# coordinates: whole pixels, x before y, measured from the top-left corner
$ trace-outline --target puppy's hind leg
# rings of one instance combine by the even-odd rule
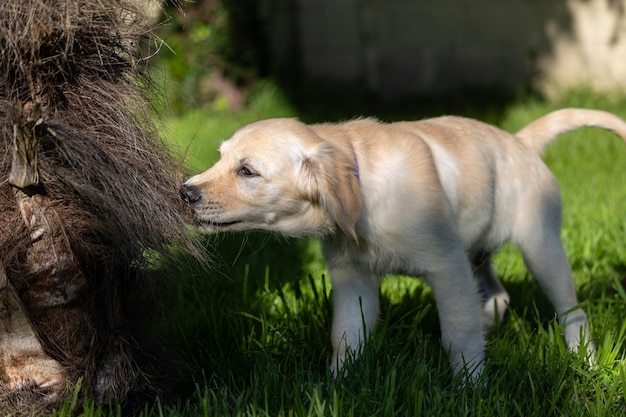
[[[586,313],[579,307],[575,289],[571,267],[564,250],[560,237],[561,210],[560,203],[553,194],[541,200],[533,207],[532,201],[526,205],[527,210],[521,214],[517,224],[513,239],[519,246],[528,269],[537,280],[556,310],[559,322],[564,327],[564,337],[569,350],[577,351],[581,343],[587,344],[589,352],[592,356],[594,350],[591,338],[589,325]]]
[[[510,297],[496,276],[492,266],[492,254],[489,252],[481,252],[472,258],[472,263],[475,277],[477,281],[483,299],[484,325],[486,329],[492,328],[501,322],[510,301]]]
[[[466,381],[475,382],[483,372],[485,342],[483,332],[483,318],[481,308],[481,302],[476,283],[473,277],[470,263],[461,244],[446,247],[436,252],[431,252],[427,269],[427,280],[435,295],[440,321],[443,348],[449,351],[450,361],[456,376],[466,370]]]

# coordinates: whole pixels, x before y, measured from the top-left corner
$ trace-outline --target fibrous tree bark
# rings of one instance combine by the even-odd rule
[[[145,93],[148,80],[145,75],[146,40],[154,39],[137,4],[128,0],[5,0],[0,3],[0,411],[16,414],[54,409],[81,379],[84,393],[103,403],[114,401],[124,403],[161,393],[160,383],[168,380],[161,349],[148,352],[137,323],[138,299],[148,300],[165,272],[160,261],[170,256],[172,245],[198,255],[184,223],[185,209],[176,196],[180,167],[161,140]]]

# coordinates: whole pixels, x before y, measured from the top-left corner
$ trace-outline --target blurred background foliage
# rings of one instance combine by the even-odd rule
[[[176,114],[181,114],[191,108],[204,107],[220,111],[235,111],[243,108],[250,89],[261,78],[267,76],[266,54],[256,0],[200,0],[192,2],[185,1],[175,4],[170,4],[165,8],[166,19],[159,29],[159,35],[166,43],[157,56],[156,67],[164,71],[164,78],[168,80],[167,92],[169,107]]]
[[[168,3],[157,34],[165,41],[153,62],[155,70],[163,73],[157,78],[165,82],[164,88],[168,110],[172,116],[180,116],[199,109],[206,112],[234,113],[277,100],[290,105],[305,122],[313,122],[351,118],[357,115],[373,115],[386,120],[411,119],[452,112],[496,123],[502,118],[501,110],[508,102],[530,91],[509,92],[497,87],[456,90],[443,96],[437,95],[404,96],[400,98],[384,99],[360,83],[323,80],[301,79],[298,62],[291,62],[289,73],[272,69],[267,27],[268,21],[261,15],[268,12],[254,0],[197,0]]]

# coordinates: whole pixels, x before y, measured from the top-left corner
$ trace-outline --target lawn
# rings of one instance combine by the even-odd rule
[[[561,183],[564,206],[563,241],[574,271],[579,298],[590,317],[594,340],[598,349],[598,364],[589,370],[582,355],[567,352],[551,307],[525,268],[516,249],[505,245],[496,258],[496,269],[512,298],[511,307],[500,326],[488,335],[486,386],[460,388],[453,379],[447,357],[440,344],[436,305],[428,287],[419,280],[406,277],[388,277],[381,288],[381,320],[359,359],[349,366],[348,376],[334,381],[327,371],[330,356],[331,288],[317,242],[306,239],[289,239],[258,232],[207,236],[203,238],[214,267],[208,271],[185,259],[165,301],[171,308],[157,330],[191,366],[176,404],[147,404],[141,416],[497,416],[626,416],[626,363],[625,359],[626,275],[626,147],[621,140],[602,130],[586,128],[563,136],[549,148],[544,158]],[[599,96],[585,91],[572,92],[559,102],[546,102],[530,97],[474,108],[470,99],[449,105],[370,106],[357,103],[296,104],[270,83],[257,86],[244,110],[236,113],[214,110],[195,110],[167,121],[167,135],[185,157],[190,172],[202,171],[217,158],[217,146],[240,126],[259,119],[278,116],[299,117],[306,121],[338,121],[354,116],[375,116],[385,120],[417,118],[445,113],[460,113],[492,122],[511,132],[552,109],[569,106],[606,109],[626,118],[626,97]],[[108,415],[120,410],[102,409],[89,402],[82,406],[69,405],[57,414]]]

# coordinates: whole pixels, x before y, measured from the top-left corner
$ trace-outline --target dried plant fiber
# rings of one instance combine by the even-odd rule
[[[13,314],[0,314],[0,411],[17,414],[56,408],[81,377],[83,390],[101,402],[118,401],[125,402],[159,393],[160,379],[167,380],[154,355],[144,351],[132,319],[138,296],[147,300],[164,272],[156,264],[170,254],[172,245],[196,253],[184,223],[185,209],[177,194],[180,166],[161,140],[146,93],[150,83],[145,74],[153,36],[139,7],[143,3],[120,0],[1,0],[0,5],[0,302]],[[14,341],[20,337],[32,344],[27,348]]]

